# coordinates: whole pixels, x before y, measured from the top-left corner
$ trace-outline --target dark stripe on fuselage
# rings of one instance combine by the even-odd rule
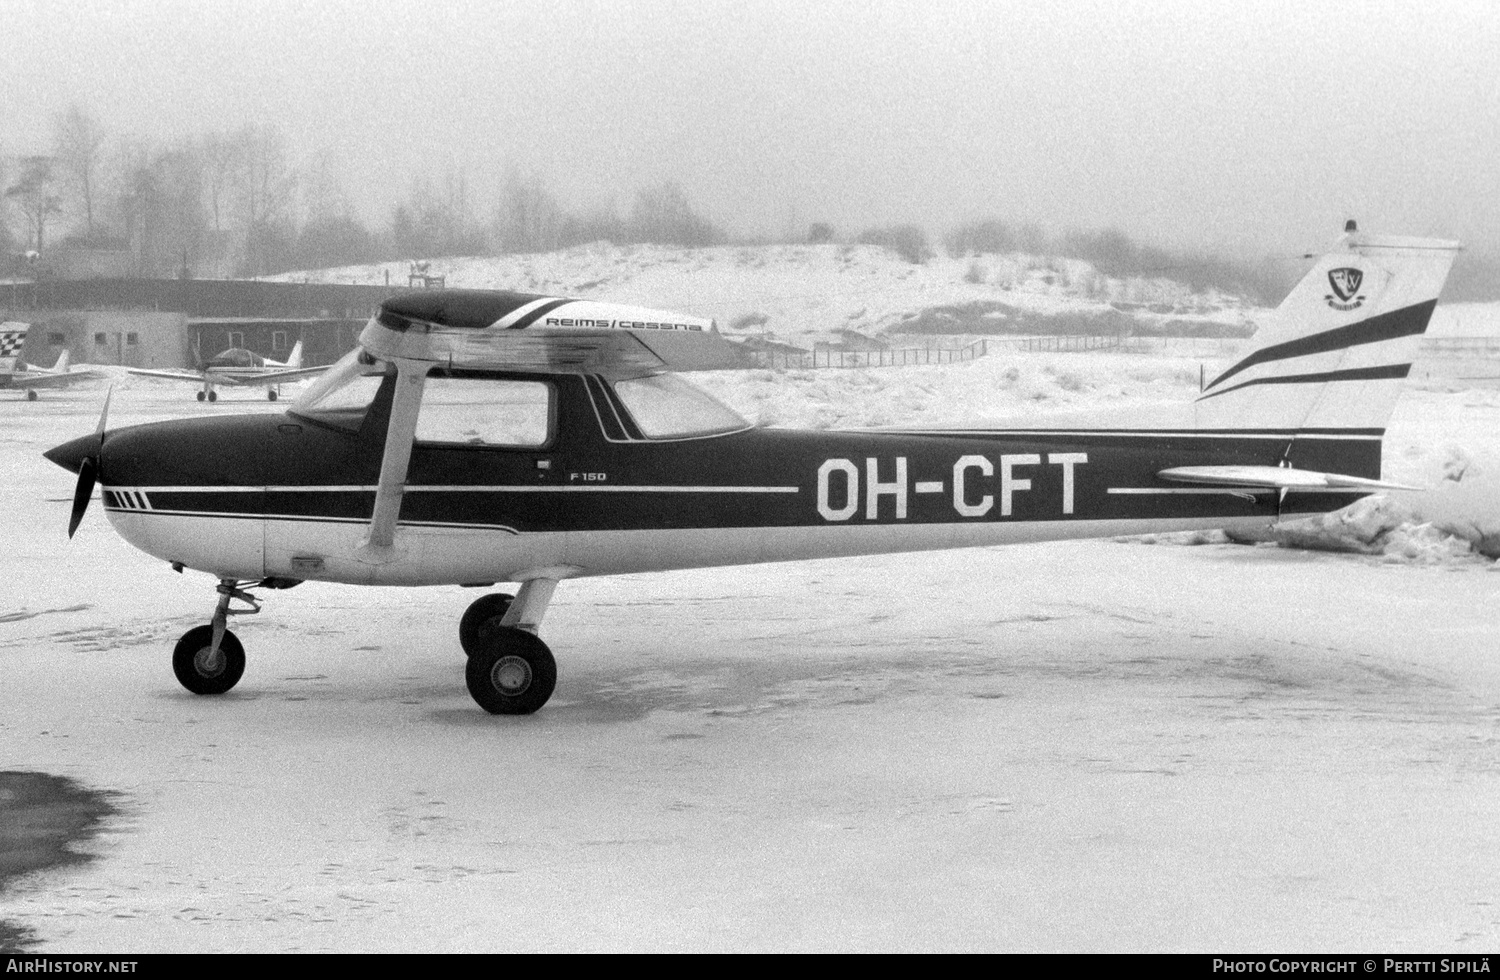
[[[1200,396],[1199,401],[1205,400],[1245,388],[1260,385],[1303,384],[1315,384],[1336,382],[1382,380],[1399,380],[1407,377],[1411,367],[1410,363],[1295,375],[1284,375],[1251,380],[1214,392],[1208,392]]]
[[[1424,333],[1436,304],[1435,299],[1365,319],[1352,324],[1256,350],[1219,375],[1204,390],[1210,392],[1223,381],[1255,365],[1307,355],[1334,351]]]

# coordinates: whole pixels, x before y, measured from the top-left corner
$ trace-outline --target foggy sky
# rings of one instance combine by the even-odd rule
[[[1049,2],[669,2],[374,0],[107,2],[100,0],[0,0],[0,154],[46,151],[55,115],[76,101],[90,108],[112,132],[165,139],[274,120],[302,163],[321,151],[363,219],[382,225],[417,173],[463,172],[484,210],[507,171],[540,176],[570,207],[613,201],[624,210],[635,187],[676,178],[702,213],[733,231],[775,233],[825,220],[846,235],[875,224],[916,221],[935,231],[983,215],[1037,222],[1050,229],[1118,227],[1148,241],[1236,253],[1293,251],[1327,243],[1350,215],[1372,230],[1456,237],[1487,251],[1500,245],[1500,5],[1489,2]]]

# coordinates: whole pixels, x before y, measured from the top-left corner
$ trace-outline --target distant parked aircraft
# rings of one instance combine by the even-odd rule
[[[38,388],[61,387],[99,376],[99,372],[89,369],[71,369],[69,365],[69,352],[65,350],[61,352],[55,365],[51,369],[28,365],[18,357],[31,324],[9,321],[0,324],[0,388],[24,389],[28,400],[36,400]]]
[[[199,401],[217,401],[216,386],[266,386],[268,400],[277,400],[279,384],[293,381],[323,372],[324,367],[302,367],[302,342],[298,340],[287,361],[283,363],[262,356],[244,348],[230,348],[207,360],[197,371],[158,370],[133,368],[128,369],[131,374],[191,382],[203,386],[196,396]]]

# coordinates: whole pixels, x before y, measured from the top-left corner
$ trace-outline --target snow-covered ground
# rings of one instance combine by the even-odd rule
[[[543,627],[561,667],[553,701],[531,718],[488,717],[465,692],[455,622],[474,592],[309,586],[269,595],[263,614],[235,622],[251,659],[244,681],[225,698],[195,698],[178,688],[168,664],[172,643],[213,607],[208,577],[176,574],[121,542],[95,505],[72,543],[64,535],[73,479],[38,453],[96,424],[97,389],[0,402],[0,541],[0,768],[45,770],[119,793],[124,814],[92,845],[95,863],[34,876],[0,896],[0,916],[33,929],[44,951],[256,950],[1493,950],[1500,945],[1500,574],[1471,547],[1500,523],[1500,390],[1425,381],[1402,398],[1388,436],[1386,477],[1434,489],[1359,512],[1347,526],[1394,521],[1363,555],[1208,542],[1212,536],[1080,542],[565,582]],[[785,425],[984,424],[1139,420],[1185,402],[1198,387],[1196,355],[993,355],[968,366],[708,375],[695,379],[751,416]],[[187,388],[130,377],[115,391],[111,425],[208,412],[283,410],[247,394],[200,406]]]

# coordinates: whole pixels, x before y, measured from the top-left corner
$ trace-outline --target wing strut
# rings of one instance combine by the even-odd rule
[[[391,548],[400,511],[426,374],[431,365],[425,362],[402,359],[396,359],[398,373],[375,500],[369,530],[360,548],[366,552]]]

